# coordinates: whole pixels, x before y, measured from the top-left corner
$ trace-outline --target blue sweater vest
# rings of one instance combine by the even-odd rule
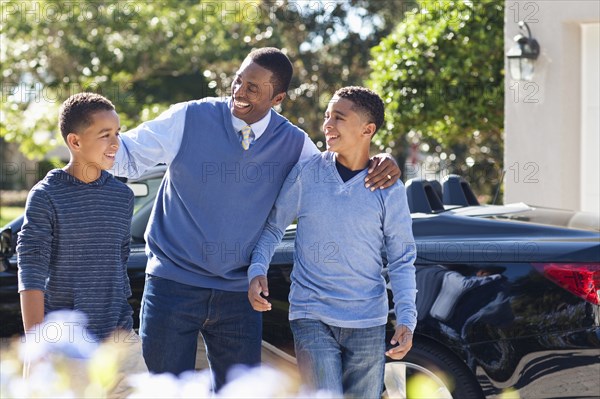
[[[238,133],[234,131],[227,99],[210,98],[188,103],[184,132],[179,152],[169,167],[161,185],[146,234],[149,254],[147,273],[189,285],[231,291],[247,291],[247,272],[253,248],[260,235],[266,220],[287,175],[299,159],[305,139],[305,133],[273,110],[268,128],[247,151],[242,149]]]

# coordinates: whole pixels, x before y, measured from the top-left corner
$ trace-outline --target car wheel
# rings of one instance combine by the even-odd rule
[[[403,361],[393,361],[386,364],[385,373],[385,386],[384,397],[391,398],[420,398],[461,399],[470,398],[478,399],[484,397],[481,389],[467,367],[446,350],[432,344],[415,340],[412,348]]]

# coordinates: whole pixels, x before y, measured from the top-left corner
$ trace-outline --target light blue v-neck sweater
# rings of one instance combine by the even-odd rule
[[[285,182],[260,238],[252,254],[252,262],[248,272],[249,281],[256,276],[267,274],[269,262],[288,225],[297,217],[294,263],[290,296],[290,319],[308,318],[320,320],[329,325],[348,328],[365,328],[385,324],[388,316],[388,302],[385,279],[382,275],[382,248],[387,255],[389,277],[393,293],[398,324],[404,324],[414,331],[416,324],[416,288],[414,263],[416,251],[412,230],[412,224],[403,183],[399,182],[389,189],[372,191],[364,187],[365,170],[344,183],[336,170],[334,153],[325,152],[297,165],[291,172]]]

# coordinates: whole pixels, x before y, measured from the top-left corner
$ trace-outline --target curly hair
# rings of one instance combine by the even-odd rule
[[[369,122],[370,123],[375,123],[376,127],[375,132],[384,124],[385,113],[384,104],[380,96],[371,90],[364,87],[356,86],[349,86],[340,89],[335,92],[334,96],[350,100],[354,104],[353,111],[364,114]]]
[[[92,116],[95,112],[102,111],[111,111],[116,109],[111,101],[99,94],[87,92],[73,94],[66,100],[62,104],[59,111],[59,127],[63,138],[66,142],[68,133],[77,133],[89,126],[93,123]]]
[[[248,58],[260,66],[268,70],[273,74],[271,82],[273,85],[273,96],[274,96],[280,93],[287,93],[293,73],[293,67],[291,62],[287,56],[279,49],[272,47],[264,47],[251,51],[246,58]]]

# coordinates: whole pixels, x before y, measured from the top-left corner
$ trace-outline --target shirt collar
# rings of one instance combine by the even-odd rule
[[[256,122],[250,125],[254,134],[255,140],[259,138],[265,131],[270,121],[271,117],[271,111],[269,111],[263,118]],[[236,132],[240,130],[247,125],[247,123],[231,114],[233,126]]]

